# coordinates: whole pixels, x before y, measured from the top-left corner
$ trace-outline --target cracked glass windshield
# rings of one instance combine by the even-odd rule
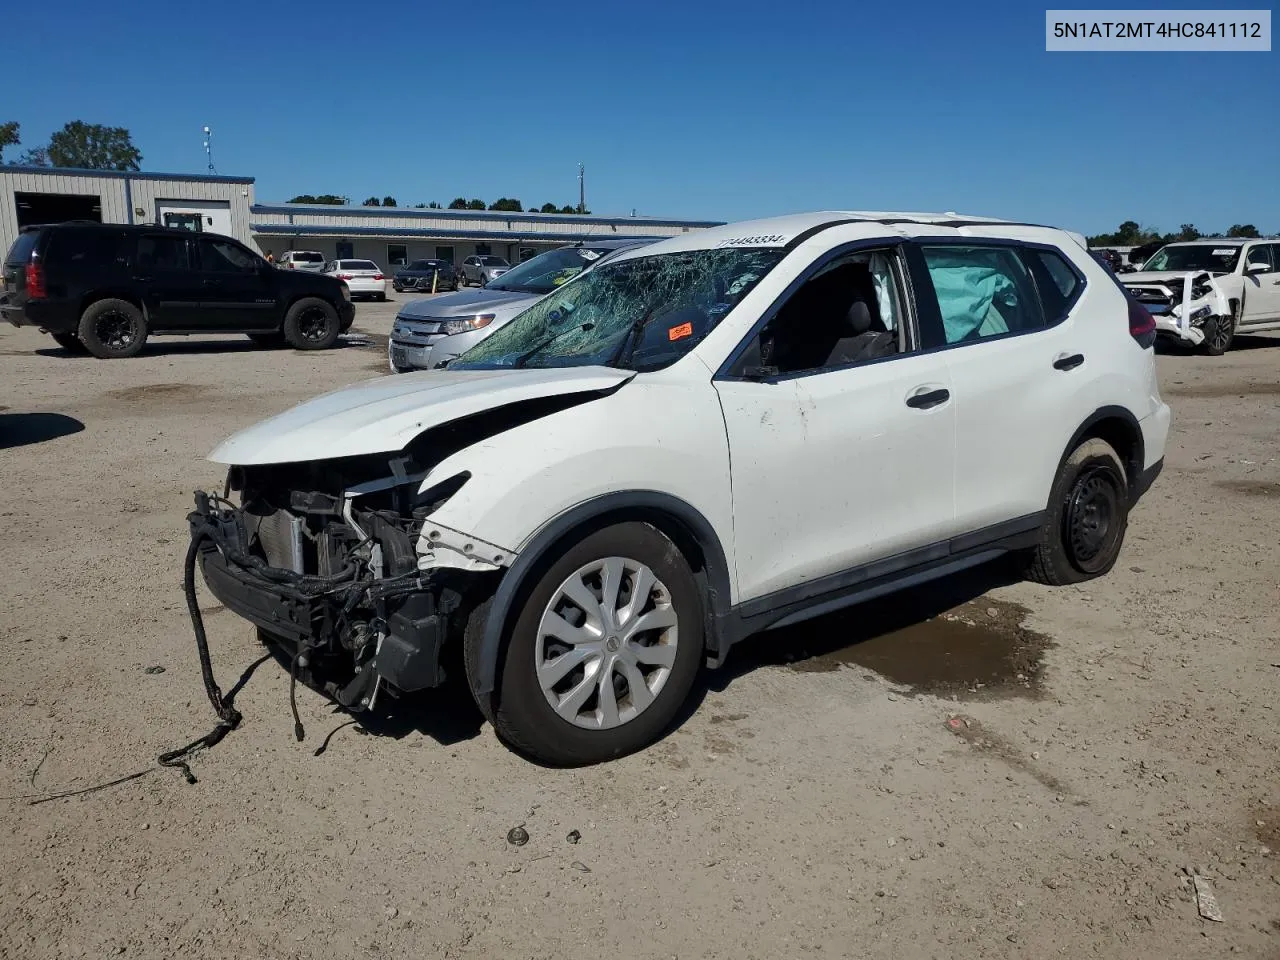
[[[482,369],[607,365],[639,370],[659,369],[677,360],[695,346],[785,254],[780,250],[727,248],[646,256],[603,265],[583,274],[553,292],[449,365],[451,369]]]

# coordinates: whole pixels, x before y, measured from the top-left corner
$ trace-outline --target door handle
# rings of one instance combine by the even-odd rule
[[[145,276],[133,276],[131,279],[137,282],[141,282],[146,283],[152,282],[153,277]]]
[[[222,283],[218,279],[207,278],[202,280],[202,285],[207,287],[214,286],[218,286]]]
[[[1054,368],[1061,371],[1068,371],[1080,366],[1085,362],[1084,354],[1060,355],[1053,363]]]
[[[947,389],[939,389],[929,390],[925,389],[909,396],[906,400],[906,406],[916,409],[929,409],[947,402],[951,396]]]

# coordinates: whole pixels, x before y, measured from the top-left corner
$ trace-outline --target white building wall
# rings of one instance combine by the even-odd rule
[[[160,209],[179,210],[196,210],[201,208],[201,204],[216,203],[226,204],[229,211],[229,230],[212,230],[206,224],[206,230],[213,232],[224,232],[246,244],[251,242],[249,210],[254,201],[253,184],[159,179],[149,180],[142,174],[136,179],[131,179],[135,223],[160,223]],[[196,201],[185,205],[184,201]]]
[[[31,173],[23,171],[6,171],[0,167],[0,255],[8,251],[18,233],[18,215],[15,193],[36,193],[98,196],[100,201],[101,219],[105,222],[128,222],[123,179],[56,173]]]

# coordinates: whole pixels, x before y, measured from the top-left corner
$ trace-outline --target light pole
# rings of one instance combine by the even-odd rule
[[[206,152],[208,173],[213,174],[216,172],[212,158],[211,147],[212,132],[210,126],[206,125],[203,128],[204,139],[203,146]]]

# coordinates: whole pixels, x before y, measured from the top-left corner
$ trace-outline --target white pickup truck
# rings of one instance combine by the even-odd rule
[[[1118,280],[1155,316],[1158,334],[1174,337],[1216,356],[1226,352],[1236,334],[1280,329],[1280,239],[1206,239],[1168,244],[1158,250],[1137,272],[1119,275]]]

